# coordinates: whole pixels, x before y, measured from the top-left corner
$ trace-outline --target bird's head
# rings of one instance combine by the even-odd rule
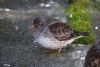
[[[43,19],[40,17],[36,17],[33,21],[33,23],[31,27],[23,32],[24,33],[29,31],[33,31],[33,32],[43,27],[44,23]]]
[[[32,27],[33,27],[33,30],[37,30],[41,28],[41,26],[42,28],[44,24],[44,20],[40,17],[38,17],[34,19]]]

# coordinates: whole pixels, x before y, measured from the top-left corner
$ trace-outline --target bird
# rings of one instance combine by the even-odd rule
[[[38,16],[33,20],[33,23],[31,27],[22,33],[24,33],[28,31],[33,31],[33,35],[36,42],[43,46],[44,48],[53,50],[56,49],[58,50],[58,54],[62,49],[63,48],[70,44],[77,39],[81,38],[85,36],[88,36],[88,33],[86,32],[79,32],[70,28],[70,27],[67,23],[53,17],[47,17],[45,18]]]
[[[88,51],[86,57],[85,58],[84,67],[100,67],[100,40],[98,41],[97,42],[97,43],[92,45]]]

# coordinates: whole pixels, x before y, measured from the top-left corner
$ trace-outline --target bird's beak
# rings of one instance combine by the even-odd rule
[[[34,29],[35,31],[34,26],[31,26],[30,28],[22,32],[22,34],[23,34],[29,31],[34,31]]]

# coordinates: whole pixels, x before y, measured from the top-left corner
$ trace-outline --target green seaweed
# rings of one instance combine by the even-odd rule
[[[81,38],[75,41],[74,43],[85,44],[90,44],[95,42],[95,37],[92,31],[91,20],[91,15],[89,11],[91,11],[89,9],[89,5],[91,1],[92,0],[78,0],[72,4],[70,4],[68,8],[67,7],[65,11],[66,17],[67,17],[69,21],[69,25],[74,29],[81,32],[88,32],[89,34],[89,36]]]

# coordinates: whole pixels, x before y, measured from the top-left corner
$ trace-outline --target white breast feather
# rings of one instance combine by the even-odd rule
[[[46,37],[42,35],[43,36],[39,36],[39,39],[38,37],[37,42],[41,45],[46,48],[55,49],[63,48],[63,47],[67,46],[67,45],[72,43],[76,38],[71,39],[69,40],[63,41],[59,41],[52,37],[50,38]]]
[[[82,37],[83,36],[79,36],[75,38],[73,38],[69,40],[64,41],[60,41],[53,37],[52,33],[49,33],[51,32],[47,30],[49,29],[45,29],[45,32],[42,32],[38,37],[37,39],[36,37],[36,41],[41,45],[46,48],[55,49],[63,48],[64,47],[68,45],[69,44],[70,44],[75,40]]]

